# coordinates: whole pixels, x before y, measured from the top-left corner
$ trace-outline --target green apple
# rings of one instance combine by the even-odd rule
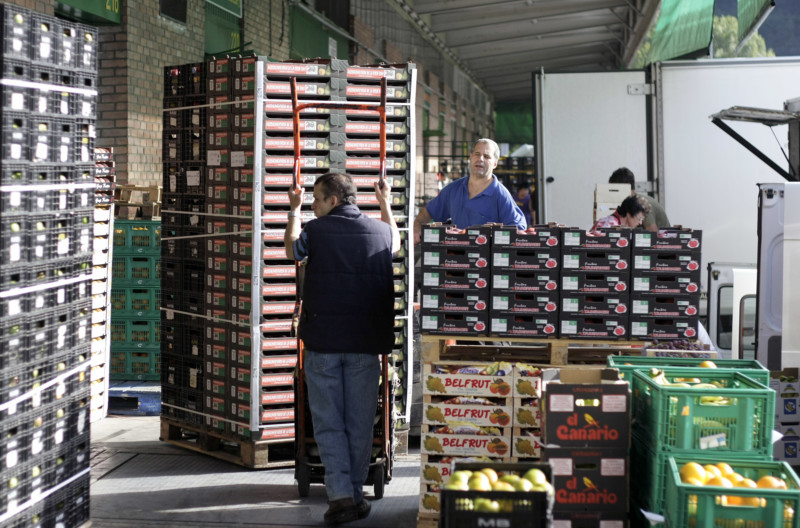
[[[507,482],[500,481],[498,480],[492,484],[492,491],[501,491],[512,492],[516,490],[513,485]]]
[[[536,468],[532,468],[525,473],[522,477],[528,480],[535,485],[547,482],[547,478],[544,472],[540,469]]]
[[[475,511],[488,512],[498,512],[500,508],[500,504],[496,501],[491,500],[486,498],[475,498]]]
[[[468,486],[469,490],[480,491],[491,491],[492,485],[487,475],[481,472],[476,472],[468,481]]]
[[[520,481],[521,479],[522,478],[517,475],[513,474],[508,474],[501,476],[498,480],[502,482],[506,482],[513,485]]]
[[[483,473],[489,478],[489,482],[493,483],[497,481],[498,480],[498,476],[495,470],[491,468],[484,468],[479,471]]]
[[[451,482],[458,481],[462,481],[466,483],[472,475],[472,471],[468,470],[457,470],[451,474],[449,481]]]
[[[457,480],[459,481],[451,481],[447,483],[443,488],[449,490],[464,491],[468,491],[469,489],[467,481]]]
[[[529,480],[525,478],[521,478],[519,481],[513,484],[516,491],[525,491],[525,492],[533,490],[533,484]]]

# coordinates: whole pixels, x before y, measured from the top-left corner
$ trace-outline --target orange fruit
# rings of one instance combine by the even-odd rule
[[[722,473],[719,468],[712,464],[707,464],[703,466],[706,471],[708,475],[707,474],[706,483],[711,478],[715,476],[718,477],[722,477]]]
[[[782,479],[769,475],[765,475],[759,479],[756,483],[758,488],[767,489],[781,489],[785,490],[788,489],[786,483]]]
[[[698,486],[702,486],[705,484],[704,481],[693,477],[690,477],[681,481],[684,483],[690,485]]]
[[[736,482],[736,487],[756,488],[758,487],[756,483],[756,482],[751,479],[747,478],[743,478],[742,480],[737,483]]]
[[[696,462],[688,462],[681,467],[679,472],[682,482],[687,483],[689,479],[694,479],[701,482],[701,485],[706,481],[706,471],[701,465]]]
[[[731,474],[726,476],[734,485],[735,486],[745,478],[740,474],[735,472]]]
[[[722,476],[728,478],[728,476],[733,474],[735,472],[732,467],[728,464],[724,462],[720,462],[714,465],[720,470]]]
[[[722,504],[726,506],[738,506],[742,504],[742,497],[738,496],[723,496]]]
[[[729,488],[733,488],[733,484],[729,480],[725,478],[720,476],[716,476],[706,481],[705,486],[717,486]]]

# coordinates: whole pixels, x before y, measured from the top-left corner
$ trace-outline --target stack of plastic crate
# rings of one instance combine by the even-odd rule
[[[161,253],[161,222],[156,220],[125,220],[115,219],[113,233],[112,287],[111,294],[112,313],[111,320],[111,360],[110,365],[111,381],[158,381],[160,377],[160,303],[161,281],[160,275]]]
[[[110,370],[109,360],[110,356],[111,288],[112,240],[114,216],[114,192],[116,179],[112,148],[95,148],[95,183],[94,238],[92,296],[92,340],[91,359],[92,363],[91,378],[91,421],[99,420],[107,415],[109,398],[108,393]]]
[[[162,328],[163,394],[175,394],[177,398],[162,397],[166,419],[194,416],[190,421],[221,437],[245,441],[284,443],[294,441],[294,370],[297,360],[297,340],[292,333],[296,296],[295,263],[286,258],[283,240],[289,206],[287,191],[292,184],[294,151],[290,78],[296,78],[300,102],[321,101],[379,104],[381,77],[389,80],[387,119],[387,177],[393,190],[392,208],[404,237],[407,233],[412,184],[413,66],[350,68],[345,60],[325,59],[286,63],[251,57],[218,57],[206,63],[165,67],[164,132],[164,198],[162,216],[165,243],[162,264],[164,317],[172,317]],[[379,219],[380,213],[372,186],[379,174],[379,113],[332,108],[308,108],[300,113],[302,185],[307,188],[302,220],[311,221],[311,190],[317,177],[331,170],[351,173],[358,188],[359,207],[367,214]],[[410,288],[406,288],[411,248],[405,237],[401,255],[395,260],[397,333],[392,377],[398,385],[410,378],[405,365],[411,345],[408,321]],[[399,391],[392,416],[406,415],[408,391]],[[202,357],[191,356],[198,349]]]
[[[3,48],[1,96],[3,136],[0,175],[0,365],[0,461],[0,526],[80,525],[89,520],[89,419],[92,298],[91,294],[94,216],[93,146],[95,121],[97,29],[32,12],[23,8],[5,5],[0,7]]]

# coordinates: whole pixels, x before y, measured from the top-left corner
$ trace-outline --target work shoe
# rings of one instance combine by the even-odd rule
[[[327,526],[332,526],[357,520],[359,517],[359,509],[355,504],[353,498],[346,498],[329,502],[329,507],[324,516],[324,520]]]
[[[367,500],[362,498],[361,502],[357,506],[357,511],[358,517],[357,515],[358,520],[366,518],[370,514],[371,508],[371,504]]]

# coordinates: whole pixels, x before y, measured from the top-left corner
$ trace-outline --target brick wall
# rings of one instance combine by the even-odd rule
[[[118,182],[122,184],[153,185],[160,184],[162,177],[161,155],[162,139],[163,66],[202,61],[204,56],[205,0],[189,0],[187,10],[188,17],[185,25],[159,15],[158,0],[122,0],[122,25],[102,27],[100,31],[98,86],[98,146],[114,147]]]
[[[283,0],[243,0],[243,16],[244,20],[243,39],[244,49],[251,49],[260,55],[266,56],[274,60],[281,61],[289,59],[290,45],[289,33],[291,8],[288,3]]]
[[[189,0],[187,8],[187,23],[183,24],[159,15],[159,0],[122,0],[122,22],[120,26],[103,27],[100,31],[98,125],[98,146],[114,147],[118,183],[123,184],[148,185],[160,184],[161,180],[163,70],[164,66],[203,61],[205,36],[205,0]],[[244,25],[244,42],[252,42],[246,48],[278,60],[286,60],[289,55],[289,7],[281,0],[245,0],[243,5]]]
[[[14,5],[29,9],[36,12],[48,15],[54,15],[55,1],[53,0],[3,0],[3,3]]]

